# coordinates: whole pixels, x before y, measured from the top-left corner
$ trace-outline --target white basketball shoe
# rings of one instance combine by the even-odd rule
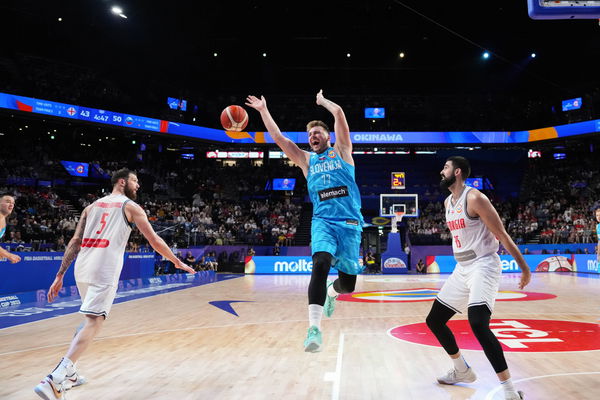
[[[460,372],[454,368],[449,371],[446,375],[437,378],[438,383],[443,384],[452,385],[458,383],[472,383],[477,379],[476,375],[470,366],[465,372]]]

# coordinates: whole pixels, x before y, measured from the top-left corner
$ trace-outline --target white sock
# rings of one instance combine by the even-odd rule
[[[465,372],[467,371],[469,367],[464,358],[461,354],[458,358],[453,358],[452,360],[454,364],[454,368],[459,372]]]
[[[73,362],[68,358],[64,357],[56,368],[51,373],[53,381],[56,383],[61,383],[65,380],[67,376],[71,375],[75,370]]]
[[[516,393],[516,389],[514,387],[511,378],[508,379],[508,380],[500,382],[505,394],[507,395]]]
[[[339,294],[334,288],[334,284],[333,284],[329,286],[327,290],[327,295],[331,297],[337,297],[338,293]]]
[[[309,314],[309,327],[312,326],[316,326],[320,331],[321,327],[321,321],[323,313],[323,306],[316,304],[311,304],[308,306]]]

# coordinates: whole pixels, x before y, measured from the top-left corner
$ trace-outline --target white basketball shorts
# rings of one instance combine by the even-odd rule
[[[107,318],[116,295],[117,287],[110,285],[104,285],[82,282],[77,282],[77,286],[82,300],[82,304],[79,312],[88,315],[103,316]]]
[[[457,264],[453,272],[444,284],[437,297],[440,302],[455,311],[459,313],[466,311],[468,307],[485,304],[492,313],[494,305],[497,296],[502,274],[502,270],[499,256],[495,253],[482,257],[465,266]]]

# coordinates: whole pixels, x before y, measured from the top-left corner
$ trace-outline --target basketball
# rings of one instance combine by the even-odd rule
[[[234,131],[239,132],[244,130],[247,125],[248,121],[248,115],[245,109],[240,106],[236,105],[230,105],[223,110],[220,117],[221,123],[224,129],[230,131]]]

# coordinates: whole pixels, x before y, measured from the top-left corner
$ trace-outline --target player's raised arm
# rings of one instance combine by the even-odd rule
[[[325,98],[321,89],[316,96],[316,100],[317,104],[322,106],[328,110],[334,117],[335,147],[346,161],[352,160],[352,145],[349,128],[344,112],[341,106]]]
[[[489,230],[502,244],[513,258],[514,258],[522,271],[521,279],[518,288],[522,289],[530,282],[531,278],[530,268],[516,245],[510,236],[506,231],[501,219],[493,206],[487,196],[476,190],[471,190],[467,195],[469,214],[471,209],[478,215]]]
[[[267,107],[266,100],[262,95],[260,99],[251,95],[246,98],[246,105],[257,110],[260,114],[266,129],[269,133],[275,142],[287,156],[291,160],[301,168],[305,176],[307,175],[308,163],[308,153],[302,150],[292,141],[284,136],[275,122]]]
[[[126,206],[126,213],[130,219],[137,227],[153,248],[164,257],[172,262],[176,268],[181,269],[189,273],[195,273],[195,271],[181,260],[175,256],[171,250],[161,237],[156,234],[149,222],[146,214],[140,206],[130,201]]]

